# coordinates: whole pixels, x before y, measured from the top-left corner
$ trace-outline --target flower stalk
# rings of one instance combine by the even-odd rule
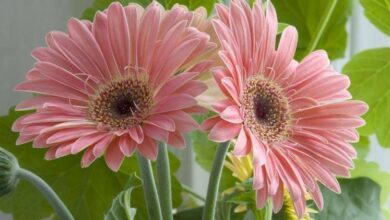
[[[271,199],[270,198],[267,202],[265,209],[265,215],[264,220],[272,220],[273,210],[273,204]]]
[[[137,153],[137,158],[139,166],[141,173],[141,177],[143,181],[143,185],[145,200],[147,207],[149,218],[149,219],[158,220],[162,220],[162,213],[155,182],[151,165],[151,162],[145,158],[138,152]]]
[[[21,168],[19,168],[17,174],[18,177],[27,181],[34,185],[44,196],[48,201],[51,205],[57,214],[58,218],[61,220],[74,220],[74,218],[68,209],[58,196],[50,186],[43,180],[40,177],[33,173],[25,169]]]
[[[167,146],[165,143],[160,143],[159,146],[159,150],[158,157],[156,163],[157,185],[158,191],[161,207],[162,215],[164,220],[173,220],[172,209],[172,197],[171,184],[170,165]]]
[[[326,11],[326,13],[322,18],[318,27],[318,29],[315,37],[310,43],[305,54],[309,54],[315,50],[319,42],[332,15],[338,2],[338,0],[333,0],[329,1]]]
[[[27,170],[20,167],[17,158],[10,152],[0,147],[0,196],[3,196],[15,190],[18,184],[20,179],[25,180],[29,182],[35,186],[44,196],[57,214],[58,218],[61,220],[75,220],[71,213],[59,197],[49,185],[45,181],[35,174]]]
[[[215,218],[216,205],[217,203],[219,189],[221,176],[224,164],[224,163],[230,143],[229,141],[219,144],[219,145],[217,149],[216,155],[214,159],[212,169],[210,173],[210,177],[209,182],[207,193],[206,200],[203,212],[203,220],[214,220]]]

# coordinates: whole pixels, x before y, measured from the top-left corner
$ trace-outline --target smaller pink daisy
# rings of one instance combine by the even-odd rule
[[[184,7],[177,5],[167,12],[160,4],[153,2],[145,9],[134,3],[124,7],[117,3],[112,3],[106,11],[97,13],[93,22],[70,19],[68,23],[68,33],[53,31],[46,36],[47,47],[35,49],[32,53],[37,61],[33,69],[28,72],[26,81],[16,86],[16,90],[40,94],[19,104],[16,110],[35,110],[35,112],[21,117],[14,123],[13,130],[21,133],[16,144],[21,144],[33,141],[33,146],[39,148],[48,148],[45,159],[53,159],[84,151],[81,163],[81,167],[87,167],[96,159],[104,154],[108,166],[114,171],[118,170],[125,156],[131,156],[135,149],[148,159],[154,160],[157,155],[157,140],[166,143],[174,147],[181,148],[185,146],[184,133],[196,129],[199,125],[192,119],[191,114],[204,112],[204,109],[197,105],[195,98],[205,90],[206,86],[197,79],[200,73],[208,69],[212,63],[203,57],[215,48],[215,44],[209,41],[209,36],[192,27],[193,14]]]
[[[294,201],[296,212],[300,218],[304,216],[306,204],[305,195],[310,194],[319,208],[323,208],[323,199],[318,185],[318,181],[335,192],[341,192],[335,175],[348,177],[356,152],[350,143],[359,141],[359,136],[355,129],[365,124],[361,117],[369,108],[364,102],[350,100],[351,96],[347,89],[350,83],[348,77],[337,73],[330,65],[326,52],[318,51],[311,53],[299,63],[293,60],[297,44],[297,30],[293,27],[287,27],[282,34],[277,50],[275,49],[278,23],[276,13],[272,3],[264,13],[261,1],[256,1],[252,9],[244,0],[233,0],[229,8],[223,5],[216,5],[218,17],[213,23],[222,47],[220,55],[226,66],[213,69],[213,73],[216,83],[226,98],[213,104],[213,109],[219,114],[203,122],[202,128],[209,132],[209,139],[218,142],[224,142],[237,138],[234,153],[239,156],[253,154],[254,177],[253,187],[257,192],[257,208],[263,208],[268,198],[272,199],[274,212],[278,212],[283,204],[283,195],[286,188]]]

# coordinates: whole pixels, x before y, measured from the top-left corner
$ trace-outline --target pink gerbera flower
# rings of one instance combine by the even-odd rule
[[[46,36],[47,47],[35,49],[32,53],[37,60],[34,67],[27,75],[27,80],[16,86],[16,90],[40,94],[21,103],[15,109],[20,110],[37,110],[20,118],[14,123],[13,130],[21,132],[17,144],[33,141],[33,146],[39,148],[48,148],[45,159],[53,159],[84,151],[81,163],[81,167],[87,167],[97,158],[104,154],[107,165],[114,171],[118,170],[125,156],[130,156],[137,149],[144,157],[154,160],[157,155],[156,141],[164,142],[174,147],[182,148],[186,145],[182,134],[197,128],[197,124],[190,115],[204,111],[194,99],[207,88],[196,77],[210,67],[210,61],[199,59],[214,48],[215,44],[209,42],[209,36],[190,26],[193,15],[185,7],[177,6],[166,12],[159,3],[153,2],[145,9],[134,3],[124,8],[118,3],[113,3],[106,11],[97,13],[93,22],[70,19],[68,23],[68,33],[53,31]]]
[[[287,188],[294,202],[297,214],[301,217],[305,214],[305,195],[310,193],[320,210],[323,206],[323,200],[317,181],[336,192],[341,192],[335,175],[349,177],[349,169],[353,167],[352,159],[357,155],[350,143],[358,141],[359,136],[355,129],[363,125],[364,121],[359,117],[369,109],[364,102],[349,100],[351,96],[347,89],[350,83],[348,77],[340,74],[331,68],[326,52],[322,51],[313,52],[299,63],[293,60],[297,42],[297,30],[293,27],[287,27],[281,36],[278,48],[275,49],[278,22],[274,7],[270,4],[267,10],[263,13],[261,1],[256,1],[252,9],[244,0],[234,0],[229,9],[222,5],[216,7],[219,19],[214,20],[214,26],[222,46],[220,55],[226,66],[212,69],[215,80],[226,99],[214,103],[213,108],[219,114],[204,122],[203,129],[208,130],[210,139],[217,142],[224,142],[237,137],[234,153],[242,156],[253,152],[254,176],[253,188],[257,191],[257,207],[264,207],[267,198],[271,198],[274,205],[274,211],[278,212],[282,208],[284,188]]]

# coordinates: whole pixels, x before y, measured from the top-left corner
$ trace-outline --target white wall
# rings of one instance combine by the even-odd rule
[[[24,78],[25,73],[33,66],[33,60],[30,55],[31,50],[35,47],[44,45],[44,37],[47,32],[51,30],[65,30],[67,21],[71,16],[80,17],[83,10],[90,4],[91,0],[0,0],[0,99],[1,103],[0,108],[0,114],[5,114],[10,106],[17,104],[26,95],[19,93],[13,92],[13,87]]]

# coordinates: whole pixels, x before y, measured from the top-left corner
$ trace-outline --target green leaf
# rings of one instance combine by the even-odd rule
[[[337,194],[323,187],[322,189],[324,200],[324,210],[314,215],[314,219],[319,220],[339,219],[346,220],[352,219],[355,220],[368,220],[381,219],[380,212],[379,197],[381,189],[379,185],[370,179],[366,178],[359,178],[355,179],[344,179],[338,180],[341,186],[342,194]]]
[[[194,208],[192,209],[184,210],[179,212],[174,215],[174,220],[197,220],[202,219],[203,210],[203,206],[201,207]]]
[[[358,158],[362,159],[366,158],[369,152],[370,148],[370,141],[368,137],[364,136],[360,136],[360,139],[358,143],[353,144],[354,148],[356,149],[358,156]]]
[[[117,1],[119,2],[123,5],[127,5],[131,2],[137,3],[145,7],[152,1],[150,0],[94,0],[91,6],[85,10],[84,11],[81,17],[82,19],[93,20],[94,17],[96,12],[98,11],[102,11],[108,7],[112,2]]]
[[[210,141],[205,133],[200,131],[194,131],[189,134],[189,136],[192,142],[191,142],[195,155],[195,159],[198,164],[206,171],[210,172],[215,155],[218,144]],[[224,166],[222,173],[220,185],[220,192],[225,190],[234,186],[237,181],[237,179],[233,176],[231,171]],[[205,119],[211,116],[211,114],[208,115],[198,116],[195,119],[200,123]]]
[[[379,29],[384,33],[388,35],[390,35],[390,0],[360,0],[362,6],[363,6],[366,17]]]
[[[91,167],[84,169],[80,168],[81,155],[74,155],[56,160],[52,161],[44,161],[44,154],[45,150],[32,148],[31,144],[26,144],[22,146],[15,146],[17,135],[10,130],[13,121],[24,113],[10,111],[9,115],[0,117],[0,145],[15,155],[22,167],[31,171],[43,178],[55,191],[68,207],[76,219],[90,220],[101,219],[104,217],[104,213],[109,209],[112,199],[122,190],[126,183],[128,176],[121,173],[115,173],[108,169],[103,160],[98,160],[91,165]],[[14,220],[36,220],[45,218],[54,215],[54,212],[44,197],[30,184],[22,180],[16,190],[16,191],[0,199],[0,208],[3,212],[12,214]]]
[[[352,58],[343,68],[342,72],[350,77],[351,85],[349,90],[355,99],[363,100],[371,107],[368,113],[363,116],[367,124],[359,130],[360,135],[368,136],[375,133],[381,146],[390,146],[390,117],[385,117],[390,110],[390,58],[390,48],[379,48],[364,51],[352,57]]]
[[[114,198],[112,205],[110,209],[106,215],[104,219],[107,220],[133,220],[136,214],[136,209],[131,207],[130,203],[131,201],[131,194],[134,188],[136,188],[142,186],[142,182],[140,178],[134,173],[130,176],[126,189],[119,194],[116,198]]]
[[[186,5],[189,9],[190,10],[194,10],[199,7],[205,7],[209,14],[210,14],[213,9],[214,5],[214,4],[218,2],[217,0],[160,0],[158,1],[162,4],[167,8],[171,8],[174,4],[178,3],[179,4]]]
[[[371,179],[381,186],[380,202],[382,207],[382,209],[386,209],[385,208],[390,199],[390,173],[380,170],[380,168],[377,163],[372,162],[368,162],[364,160],[360,159],[357,159],[353,162],[355,163],[355,167],[356,168],[351,171],[351,175],[353,178],[360,177],[367,177]]]
[[[83,12],[82,17],[84,19],[93,20],[94,16],[97,11],[102,11],[108,7],[111,3],[117,1],[121,3],[123,5],[127,5],[130,3],[137,3],[144,7],[148,5],[153,1],[151,0],[94,0],[90,8],[88,8]],[[158,0],[158,2],[162,4],[165,8],[169,9],[176,4],[181,4],[186,6],[190,9],[188,10],[193,10],[197,8],[202,6],[206,8],[209,14],[213,9],[214,3],[216,3],[216,0]]]
[[[217,144],[209,140],[207,136],[208,135],[203,132],[199,131],[195,131],[190,134],[191,141],[192,139],[192,144],[195,155],[195,159],[196,161],[204,170],[209,171],[211,170],[213,160],[216,152]]]
[[[327,13],[326,9],[329,3],[329,0],[275,0],[271,2],[275,5],[278,15],[279,21],[295,26],[298,30],[299,34],[299,39],[296,57],[298,60],[302,59],[310,43],[315,37],[318,31],[319,25],[321,20]],[[316,49],[323,49],[327,51],[331,60],[343,57],[347,44],[347,39],[346,24],[352,10],[352,0],[339,0],[334,10],[319,42]]]
[[[284,29],[288,27],[289,25],[290,24],[282,23],[278,23],[278,26],[277,33],[280,34],[284,31]]]

